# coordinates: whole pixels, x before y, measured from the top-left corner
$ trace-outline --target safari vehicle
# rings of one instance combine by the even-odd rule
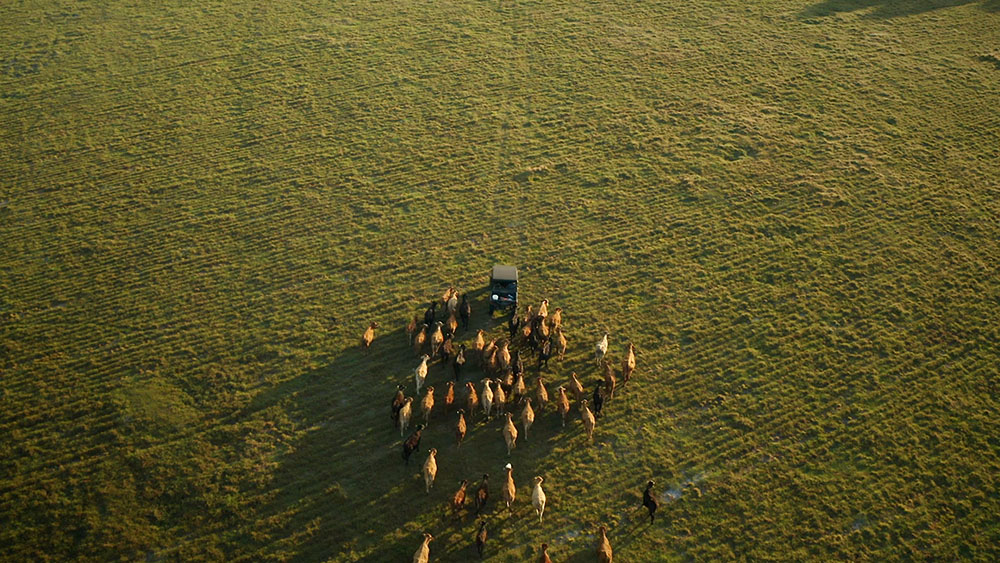
[[[516,311],[517,307],[518,281],[518,273],[516,267],[507,265],[494,265],[491,274],[490,284],[489,311],[491,316],[497,310],[511,310]]]

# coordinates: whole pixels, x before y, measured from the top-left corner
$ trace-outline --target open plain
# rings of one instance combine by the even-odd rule
[[[408,561],[429,531],[431,561],[473,561],[476,519],[453,520],[446,510],[459,481],[491,474],[486,560],[530,561],[544,541],[554,561],[591,561],[601,524],[619,561],[832,560],[998,560],[1000,549],[1000,5],[997,0],[532,1],[328,2],[12,0],[0,3],[0,558],[7,560]],[[519,266],[522,304],[561,306],[569,350],[543,370],[550,395],[576,371],[589,393],[602,374],[593,361],[595,341],[609,331],[609,358],[619,363],[629,341],[638,347],[638,369],[606,406],[589,444],[575,404],[565,429],[551,404],[508,456],[499,421],[472,417],[463,447],[455,447],[452,413],[434,412],[415,456],[405,467],[388,409],[397,383],[412,397],[415,359],[403,327],[452,284],[472,298],[472,327],[500,338],[504,319],[486,317],[488,271],[496,263]],[[518,487],[513,514],[501,509],[500,485],[509,461]],[[655,479],[660,508],[652,525],[640,503],[647,479]],[[530,502],[533,476],[543,476],[547,503],[541,524]],[[438,449],[436,484],[427,494],[420,469],[430,448]],[[452,371],[432,362],[426,382],[441,393]],[[360,334],[373,319],[381,324],[369,353],[359,351]],[[468,365],[463,382],[483,375]]]

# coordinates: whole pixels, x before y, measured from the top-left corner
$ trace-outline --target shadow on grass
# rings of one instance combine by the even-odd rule
[[[944,8],[980,3],[982,0],[825,0],[806,8],[799,16],[803,18],[822,17],[842,12],[850,12],[874,8],[867,16],[873,18],[892,18],[913,15]],[[980,5],[985,11],[994,12],[1000,10],[1000,0],[987,0]]]
[[[435,388],[436,405],[420,447],[405,466],[401,454],[401,435],[392,425],[389,406],[397,384],[405,384],[407,397],[415,394],[412,370],[418,364],[403,329],[405,319],[382,321],[383,328],[367,353],[353,347],[339,351],[327,366],[283,382],[261,393],[251,402],[246,415],[273,412],[289,416],[299,432],[279,462],[266,502],[256,510],[256,527],[238,539],[242,551],[255,557],[302,561],[337,559],[356,561],[406,560],[419,545],[423,530],[435,535],[431,553],[435,559],[461,561],[477,559],[473,542],[477,526],[471,499],[484,472],[490,475],[490,501],[485,512],[491,536],[488,552],[516,545],[535,522],[528,488],[534,470],[561,440],[578,438],[575,425],[562,430],[560,420],[553,407],[538,416],[527,441],[521,437],[509,458],[502,437],[500,420],[484,421],[481,412],[473,416],[465,442],[458,449],[454,435],[455,409],[445,415],[441,403],[447,382],[453,380],[452,368],[436,362],[431,365],[426,384]],[[468,332],[459,328],[455,343],[469,343],[480,327],[492,337],[506,336],[506,317],[487,318],[484,290],[470,294],[475,312]],[[511,461],[519,493],[513,517],[500,504],[503,465]],[[460,520],[453,519],[446,509],[462,478],[469,480],[467,509]],[[434,488],[426,494],[420,470],[431,447],[438,449],[438,473]],[[456,404],[463,404],[465,381],[479,382],[483,375],[477,365],[467,365],[456,388]],[[552,396],[571,366],[554,363],[544,374]],[[410,430],[424,420],[415,396]],[[532,382],[536,372],[533,362],[524,362]]]

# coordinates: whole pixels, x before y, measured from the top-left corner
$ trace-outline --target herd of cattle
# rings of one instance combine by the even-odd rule
[[[530,304],[521,318],[515,310],[507,323],[507,337],[488,339],[484,330],[478,330],[468,345],[455,343],[459,326],[468,331],[473,310],[467,294],[461,295],[451,286],[439,300],[431,301],[423,316],[415,315],[406,327],[407,339],[420,361],[413,371],[415,397],[406,396],[407,385],[398,384],[391,402],[391,419],[401,438],[406,435],[418,404],[423,421],[402,441],[402,456],[406,464],[420,446],[423,430],[434,412],[453,418],[456,444],[460,447],[476,414],[481,412],[482,422],[500,420],[508,457],[522,435],[525,441],[537,414],[545,413],[552,403],[561,416],[563,428],[572,409],[570,395],[575,401],[588,439],[592,442],[596,422],[615,393],[619,378],[608,354],[608,332],[604,332],[594,347],[594,359],[603,372],[603,379],[596,381],[589,399],[577,374],[572,373],[567,384],[558,386],[552,401],[542,372],[551,357],[564,358],[568,343],[563,330],[562,309],[557,307],[550,312],[548,299],[543,299],[536,311]],[[443,393],[438,394],[434,385],[427,384],[430,363],[436,359],[446,368],[450,367],[453,377],[446,381]],[[477,517],[483,512],[490,497],[489,474],[484,473],[471,498]],[[636,369],[636,348],[630,342],[625,348],[620,370],[622,389],[627,385]],[[431,448],[421,469],[426,491],[431,492],[437,473],[437,448]],[[505,508],[510,510],[516,495],[512,465],[507,462],[500,496]],[[531,497],[532,504],[541,523],[546,501],[542,476],[535,476]],[[596,553],[598,562],[612,562],[612,551],[604,526],[599,526]],[[464,479],[451,497],[450,508],[457,517],[466,506],[469,481]],[[459,387],[462,392],[456,396],[456,387],[466,366],[476,364],[484,375],[477,385],[472,380]],[[654,482],[648,480],[642,499],[652,523],[658,504],[652,490]],[[413,557],[414,563],[427,563],[432,534],[424,533],[423,540]],[[486,520],[481,520],[474,540],[479,556],[483,556],[488,536]],[[373,321],[361,336],[361,349],[367,352],[373,343],[379,324]],[[538,372],[529,391],[525,360],[532,355]],[[548,545],[542,544],[538,562],[549,562]],[[522,427],[520,431],[514,421],[515,414]]]

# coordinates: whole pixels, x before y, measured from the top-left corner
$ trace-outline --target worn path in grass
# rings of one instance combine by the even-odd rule
[[[496,261],[521,267],[525,303],[548,297],[564,309],[571,354],[545,372],[551,393],[574,369],[593,385],[592,345],[608,329],[615,361],[631,339],[641,351],[635,383],[612,404],[588,447],[576,414],[565,431],[549,412],[511,456],[522,501],[513,517],[491,513],[490,559],[519,562],[547,541],[556,560],[587,560],[600,523],[623,560],[996,559],[1000,536],[997,376],[1000,308],[1000,117],[1000,28],[996,2],[771,1],[762,3],[507,2],[161,3],[156,6],[68,1],[0,5],[0,475],[0,556],[6,559],[405,560],[431,530],[433,557],[443,561],[469,560],[476,523],[442,521],[442,509],[458,481],[491,473],[496,499],[506,455],[497,424],[477,426],[459,453],[442,418],[432,421],[422,448],[439,448],[439,485],[427,496],[417,475],[423,451],[405,471],[386,409],[397,381],[409,383],[414,362],[402,325],[449,285],[480,291]],[[651,527],[638,509],[644,482],[651,477],[665,503]],[[549,504],[543,524],[532,523],[530,481],[544,474]],[[357,352],[356,341],[371,318],[384,325],[370,355]],[[480,292],[475,323],[488,328]],[[430,380],[440,391],[444,376],[435,365]]]

